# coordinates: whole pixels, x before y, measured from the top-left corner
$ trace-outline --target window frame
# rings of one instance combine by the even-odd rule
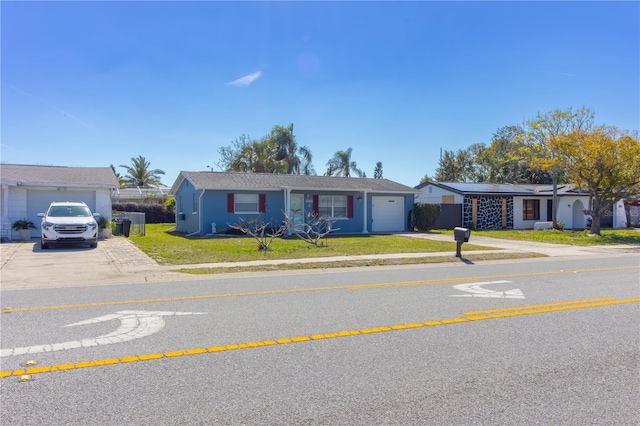
[[[522,209],[523,221],[540,221],[540,199],[523,199]]]
[[[339,194],[334,195],[332,194],[324,194],[318,196],[318,213],[319,217],[334,220],[349,220],[349,195]],[[322,206],[323,198],[330,198],[330,205],[326,207]],[[335,216],[336,209],[344,209],[344,216]],[[343,205],[337,205],[336,200],[338,198],[343,198],[344,200]],[[330,216],[323,215],[323,211],[327,211],[328,209],[331,213]]]
[[[233,193],[233,214],[260,214],[260,194],[256,193]],[[250,204],[254,204],[254,200],[248,201],[245,200],[250,197],[255,199],[255,210],[241,210],[237,208],[239,204],[249,205]],[[244,198],[241,203],[237,200]]]

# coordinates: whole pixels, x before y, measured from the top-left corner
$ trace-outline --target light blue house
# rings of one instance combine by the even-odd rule
[[[336,234],[401,232],[408,230],[408,216],[413,207],[415,195],[419,192],[415,189],[386,179],[357,178],[251,173],[207,172],[194,172],[182,171],[171,188],[170,194],[176,197],[176,231],[191,234],[212,234],[215,223],[215,229],[229,229],[229,224],[237,224],[242,220],[258,219],[277,227],[285,222],[285,212],[294,223],[305,220],[311,212],[335,220]]]

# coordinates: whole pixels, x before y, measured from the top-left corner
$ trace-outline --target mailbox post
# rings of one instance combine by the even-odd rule
[[[463,243],[469,241],[470,235],[470,229],[466,228],[458,227],[454,227],[454,238],[456,242],[456,257],[461,257],[461,248]]]

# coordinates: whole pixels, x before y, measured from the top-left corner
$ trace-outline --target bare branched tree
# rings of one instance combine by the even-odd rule
[[[339,230],[339,228],[334,228],[333,226],[336,221],[334,219],[330,219],[320,216],[316,213],[308,213],[304,222],[300,223],[294,223],[285,212],[285,226],[289,229],[299,238],[304,241],[317,247],[325,245],[319,241],[333,231]]]
[[[244,218],[240,218],[238,224],[228,224],[229,227],[240,231],[255,238],[259,243],[258,250],[263,251],[271,250],[270,246],[274,239],[283,235],[287,228],[285,224],[275,229],[271,224],[271,222],[265,222],[259,218],[252,218],[246,221]]]

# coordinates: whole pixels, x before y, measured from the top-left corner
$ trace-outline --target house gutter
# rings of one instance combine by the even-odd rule
[[[195,235],[201,234],[202,230],[203,223],[201,222],[203,221],[202,214],[202,199],[206,190],[204,189],[203,189],[199,197],[198,202],[198,217],[199,215],[198,222],[198,231],[188,234],[185,236],[187,237]]]
[[[368,191],[366,190],[364,191],[363,192],[363,204],[364,202],[363,211],[363,229],[362,233],[364,234],[368,234],[368,226],[367,228],[368,220]]]
[[[285,217],[288,217],[290,213],[290,201],[291,189],[285,186],[283,186],[279,187],[283,190],[284,196],[284,209]],[[287,235],[291,235],[292,234],[292,230],[287,227]]]

